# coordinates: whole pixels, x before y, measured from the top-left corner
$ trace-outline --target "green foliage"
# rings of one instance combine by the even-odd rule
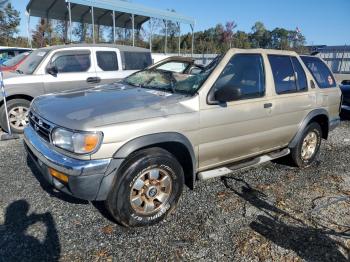
[[[18,33],[18,27],[20,23],[20,13],[16,10],[13,7],[11,3],[7,3],[7,1],[1,1],[0,4],[3,6],[0,10],[0,45],[10,45],[10,43],[15,39],[13,39],[15,34]]]

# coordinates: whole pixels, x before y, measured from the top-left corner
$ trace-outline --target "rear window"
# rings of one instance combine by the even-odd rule
[[[320,88],[327,88],[336,87],[336,82],[330,70],[329,69],[319,58],[315,57],[301,56],[301,58],[304,63],[308,69],[315,79],[317,83]]]
[[[307,81],[306,76],[304,70],[301,65],[299,61],[296,57],[291,57],[292,62],[296,77],[297,84],[299,92],[300,91],[306,91],[308,87],[307,85]]]
[[[110,51],[97,51],[96,53],[98,66],[104,71],[117,71],[118,69],[118,61],[116,52]]]
[[[123,64],[123,69],[126,70],[140,70],[144,69],[152,64],[152,62],[151,53],[147,52],[121,52],[122,56]]]
[[[279,94],[297,92],[296,79],[294,72],[293,66],[291,62],[291,60],[289,56],[277,55],[268,55],[268,57],[271,67],[273,74],[275,85],[276,93]]]

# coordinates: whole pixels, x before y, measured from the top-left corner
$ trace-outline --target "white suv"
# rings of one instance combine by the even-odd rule
[[[37,96],[45,94],[77,89],[85,89],[93,87],[97,85],[111,83],[123,78],[137,71],[145,68],[152,64],[151,54],[148,49],[127,46],[115,45],[99,45],[80,44],[78,45],[68,45],[43,48],[33,51],[18,69],[16,72],[10,72],[5,74],[5,84],[8,102],[8,108],[11,128],[14,132],[19,133],[23,132],[24,127],[28,124],[28,111],[31,100]],[[4,106],[0,103],[0,125],[3,129],[7,129]]]

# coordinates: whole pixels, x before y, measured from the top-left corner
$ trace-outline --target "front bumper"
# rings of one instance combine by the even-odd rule
[[[31,160],[49,183],[59,190],[75,197],[86,200],[105,200],[117,170],[123,160],[121,159],[80,160],[68,157],[58,152],[49,144],[37,135],[33,128],[29,126],[24,131],[24,139],[25,147]],[[68,176],[68,183],[64,183],[49,174],[49,168],[52,168]]]

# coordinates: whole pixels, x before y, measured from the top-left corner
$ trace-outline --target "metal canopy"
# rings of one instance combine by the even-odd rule
[[[140,27],[145,22],[151,18],[156,18],[164,20],[170,20],[176,22],[188,24],[195,26],[195,20],[191,18],[173,12],[153,9],[138,4],[116,0],[30,0],[26,8],[28,13],[30,12],[30,16],[55,19],[60,20],[69,20],[68,14],[67,3],[71,2],[72,18],[72,22],[82,22],[91,23],[90,11],[91,7],[94,7],[95,19],[96,24],[108,26],[113,26],[113,22],[111,18],[113,11],[115,11],[116,21],[116,26],[123,28],[131,28],[131,22],[130,15],[135,14],[135,26]]]
[[[189,24],[192,31],[192,44],[193,42],[193,33],[195,22],[195,20],[189,17],[178,14],[178,13],[150,8],[138,4],[117,0],[30,0],[26,8],[28,15],[28,36],[30,31],[29,26],[30,18],[31,16],[58,20],[69,21],[70,41],[72,40],[72,22],[86,23],[94,25],[110,26],[114,28],[114,43],[116,38],[115,33],[115,27],[128,29],[132,29],[133,46],[135,42],[134,29],[140,29],[143,23],[144,23],[152,18],[156,18],[165,21],[169,20],[177,23],[180,29],[180,23]],[[167,39],[167,32],[164,38]],[[167,45],[167,41],[165,39],[165,45]]]

